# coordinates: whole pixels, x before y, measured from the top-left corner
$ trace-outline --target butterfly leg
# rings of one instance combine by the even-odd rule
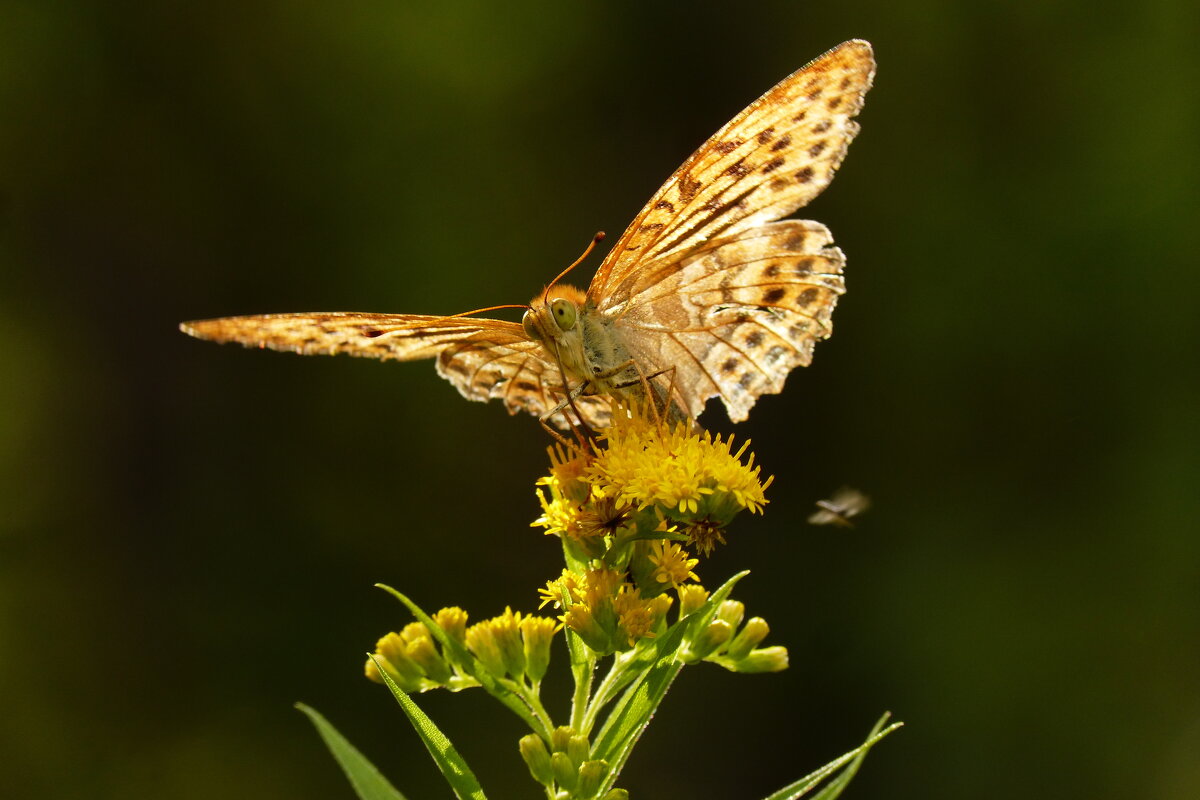
[[[660,412],[664,414],[668,422],[687,422],[694,423],[678,404],[671,400],[674,394],[677,371],[674,365],[647,375],[632,360],[626,364],[621,366],[618,370],[634,366],[638,373],[637,378],[623,383],[614,384],[613,388],[618,390],[640,385],[644,396],[650,399],[650,408],[657,418]],[[669,375],[669,382],[664,393],[661,387],[650,382],[654,379],[664,375]]]
[[[594,438],[595,432],[587,423],[575,403],[575,399],[583,393],[588,385],[580,384],[567,392],[566,396],[552,409],[539,416],[539,422],[546,431],[561,444],[566,445],[570,442],[560,433],[553,428],[549,423],[556,415],[569,409],[573,412],[574,418],[569,414],[564,414],[564,419],[579,443],[587,442]]]

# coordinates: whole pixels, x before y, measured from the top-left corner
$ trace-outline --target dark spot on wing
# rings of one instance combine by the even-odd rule
[[[773,278],[778,276],[780,269],[778,263],[771,263],[765,267],[762,274],[766,277]]]
[[[786,239],[781,242],[782,247],[786,250],[793,251],[802,251],[807,237],[807,232],[802,229],[798,229],[789,235]]]
[[[775,127],[771,126],[758,133],[757,140],[760,145],[764,145],[770,141],[774,137]]]
[[[758,348],[763,339],[763,333],[759,330],[755,330],[746,336],[745,342],[748,347],[754,349]]]
[[[832,111],[837,109],[841,104],[843,99],[840,95],[830,99],[827,103],[827,107]]]
[[[786,296],[787,292],[785,288],[776,286],[763,293],[761,302],[768,305],[773,305],[777,303]]]
[[[801,292],[797,299],[797,304],[801,307],[806,307],[818,299],[820,293],[817,288],[811,287]]]
[[[681,199],[685,202],[689,202],[699,192],[702,187],[702,182],[685,173],[680,176],[678,183],[678,189]]]
[[[768,174],[784,165],[784,159],[781,157],[777,157],[764,165],[761,171],[764,174]]]
[[[730,374],[737,369],[739,362],[736,358],[729,358],[721,365],[720,369],[723,374]]]
[[[815,158],[819,156],[827,148],[827,142],[823,140],[812,145],[808,150],[810,157]]]
[[[674,212],[675,208],[674,204],[666,200],[660,200],[655,204],[654,208],[657,210],[666,210],[670,212]]]
[[[801,183],[807,183],[811,181],[813,177],[814,171],[811,166],[807,166],[797,172],[795,176],[796,180]]]
[[[792,144],[792,137],[790,133],[783,136],[771,146],[770,150],[773,152],[777,152],[786,148]]]
[[[744,159],[739,159],[738,161],[731,165],[725,170],[725,174],[737,178],[741,178],[750,172],[751,168],[747,166],[743,163]]]
[[[829,130],[832,126],[832,120],[826,119],[813,126],[812,133],[817,134],[821,134]]]

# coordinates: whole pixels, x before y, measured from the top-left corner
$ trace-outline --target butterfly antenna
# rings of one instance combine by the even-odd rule
[[[482,313],[505,309],[518,309],[527,310],[529,306],[514,304],[505,304],[482,308],[450,315],[447,318],[467,317]]]
[[[554,278],[546,287],[543,294],[543,303],[547,302],[550,289],[561,279],[588,257],[597,244],[604,240],[606,235],[603,231],[599,231],[594,236],[584,251],[577,259]]]

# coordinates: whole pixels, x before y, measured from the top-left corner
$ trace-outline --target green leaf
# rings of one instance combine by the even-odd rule
[[[405,800],[404,796],[392,786],[371,762],[346,739],[317,711],[302,703],[296,703],[295,707],[308,716],[329,749],[345,773],[360,800]]]
[[[463,758],[448,739],[406,693],[401,690],[382,668],[379,668],[380,675],[404,711],[444,777],[460,800],[487,800],[485,795],[476,778]]]
[[[805,777],[769,795],[765,800],[794,800],[805,795],[827,778],[837,773],[815,796],[811,800],[835,800],[843,791],[857,771],[868,751],[883,738],[902,726],[904,723],[895,723],[884,729],[880,730],[890,717],[890,713],[885,713],[877,722],[863,744]]]
[[[662,659],[646,673],[645,678],[631,686],[606,722],[594,751],[594,757],[606,759],[611,767],[599,793],[601,796],[613,787],[633,749],[674,680],[684,665],[671,656]]]

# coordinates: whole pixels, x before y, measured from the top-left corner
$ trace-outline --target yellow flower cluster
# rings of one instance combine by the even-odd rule
[[[696,553],[706,554],[723,539],[723,531],[738,511],[762,512],[770,479],[762,480],[745,443],[735,451],[732,438],[723,439],[681,422],[669,423],[637,406],[616,406],[613,424],[597,439],[550,447],[550,473],[536,483],[542,514],[532,525],[561,538],[568,568],[541,591],[542,605],[551,604],[562,613],[558,620],[598,656],[624,652],[665,631],[673,592],[680,598],[678,618],[683,619],[705,604],[708,594],[699,584]],[[468,627],[462,609],[443,609],[434,618],[444,637],[416,622],[379,640],[375,661],[368,661],[367,675],[378,681],[381,668],[406,692],[444,686],[454,689],[479,685],[480,668],[491,676],[538,684],[546,671],[556,620],[511,611]],[[727,657],[738,626],[719,619],[695,634],[687,658],[744,662],[744,642]],[[454,645],[438,647],[448,638]]]
[[[743,462],[749,442],[733,451],[733,440],[694,430],[684,423],[669,424],[647,416],[640,408],[616,407],[613,424],[601,437],[602,447],[552,446],[550,475],[538,481],[542,514],[533,524],[572,543],[581,559],[597,558],[636,534],[658,532],[661,538],[687,539],[702,553],[709,553],[716,542],[723,542],[723,530],[743,508],[759,514],[766,502],[764,493],[772,479],[762,480],[751,455]],[[662,582],[677,585],[679,578],[665,578]]]
[[[577,634],[589,648],[599,655],[628,650],[640,639],[652,636],[666,628],[666,615],[674,600],[663,593],[645,599],[640,590],[625,580],[624,572],[608,569],[594,569],[579,573],[564,569],[561,577],[548,583],[539,593],[543,598],[542,606],[549,603],[564,610],[562,617],[563,624]]]
[[[653,633],[667,610],[660,597],[668,589],[680,590],[699,579],[695,571],[698,561],[686,547],[705,555],[723,540],[723,530],[741,509],[761,513],[770,479],[763,481],[751,455],[745,459],[748,443],[734,451],[733,440],[700,431],[684,423],[667,423],[640,407],[616,406],[613,423],[597,441],[550,447],[551,473],[537,482],[542,514],[533,524],[562,539],[570,568],[543,592],[545,599],[563,610],[562,622],[599,654],[625,650]]]
[[[744,465],[741,460],[749,445],[746,441],[735,454],[732,449],[733,437],[727,439],[704,432],[694,432],[684,423],[669,425],[651,420],[637,413],[625,414],[615,413],[613,425],[605,434],[606,446],[596,457],[588,469],[586,477],[597,495],[616,497],[621,503],[642,509],[657,505],[677,520],[709,519],[727,523],[738,510],[747,509],[758,514],[766,502],[763,492],[772,480],[759,481],[760,468],[753,466],[753,454]]]
[[[374,658],[368,658],[365,665],[365,675],[379,684],[384,682],[380,672],[381,667],[395,683],[406,692],[423,691],[441,686],[460,688],[476,683],[466,677],[445,658],[437,645],[429,628],[420,622],[414,622],[405,626],[401,631],[388,633],[377,641]],[[441,608],[433,617],[433,621],[453,640],[461,642],[464,636],[467,614],[460,607]]]
[[[442,608],[431,619],[451,643],[450,649],[438,647],[433,630],[419,622],[411,623],[399,632],[388,633],[377,642],[374,658],[367,659],[365,673],[369,679],[382,683],[381,668],[404,692],[423,691],[442,686],[455,690],[479,685],[478,669],[482,668],[493,677],[526,678],[536,686],[548,669],[553,636],[559,626],[554,619],[521,614],[508,608],[501,615],[467,627],[467,614],[460,607]]]

